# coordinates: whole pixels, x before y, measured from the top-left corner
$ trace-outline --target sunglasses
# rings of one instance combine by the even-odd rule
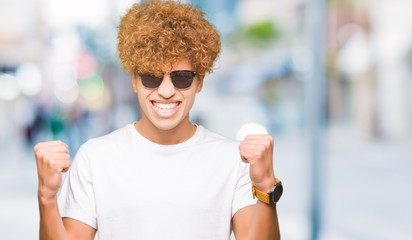
[[[198,73],[194,71],[184,70],[176,70],[178,71],[166,72],[163,74],[170,74],[171,80],[175,88],[180,89],[186,89],[190,87],[192,83],[194,78]],[[142,81],[143,86],[150,89],[154,89],[159,87],[163,80],[164,76],[160,77],[156,77],[155,75],[148,73],[141,74],[139,73],[140,76]]]

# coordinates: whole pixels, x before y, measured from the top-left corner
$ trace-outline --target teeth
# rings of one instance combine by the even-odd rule
[[[153,105],[160,111],[168,111],[172,110],[177,107],[178,103],[174,103],[166,104],[153,102]]]

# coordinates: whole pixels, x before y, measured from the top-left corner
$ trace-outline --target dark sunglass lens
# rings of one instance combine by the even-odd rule
[[[141,75],[142,84],[147,88],[155,88],[159,87],[162,81],[162,79],[155,76],[156,75],[150,74],[141,74],[140,77]]]
[[[193,72],[189,71],[174,71],[176,72],[172,72],[171,75],[172,81],[175,87],[181,89],[185,89],[190,87],[193,81],[194,75],[195,75]]]

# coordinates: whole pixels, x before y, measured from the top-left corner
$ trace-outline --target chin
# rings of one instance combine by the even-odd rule
[[[170,123],[154,123],[154,126],[158,129],[163,131],[167,131],[175,129],[180,123],[168,122]]]

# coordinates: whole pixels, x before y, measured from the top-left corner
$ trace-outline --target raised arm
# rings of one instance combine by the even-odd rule
[[[34,151],[36,159],[38,176],[38,197],[40,216],[40,240],[67,240],[71,239],[88,240],[93,240],[96,230],[88,225],[73,219],[64,218],[64,222],[60,215],[57,202],[57,195],[62,183],[62,173],[67,171],[70,166],[70,157],[67,145],[60,141],[40,142],[34,147]]]
[[[276,207],[276,203],[268,204],[258,199],[256,206],[252,206],[246,207],[238,211],[233,217],[232,222],[234,234],[237,240],[280,240],[280,233]],[[266,134],[264,135],[249,135],[240,143],[239,148],[242,161],[246,162],[250,164],[250,176],[252,183],[256,188],[265,193],[270,192],[273,186],[277,183],[273,168],[273,137]]]

